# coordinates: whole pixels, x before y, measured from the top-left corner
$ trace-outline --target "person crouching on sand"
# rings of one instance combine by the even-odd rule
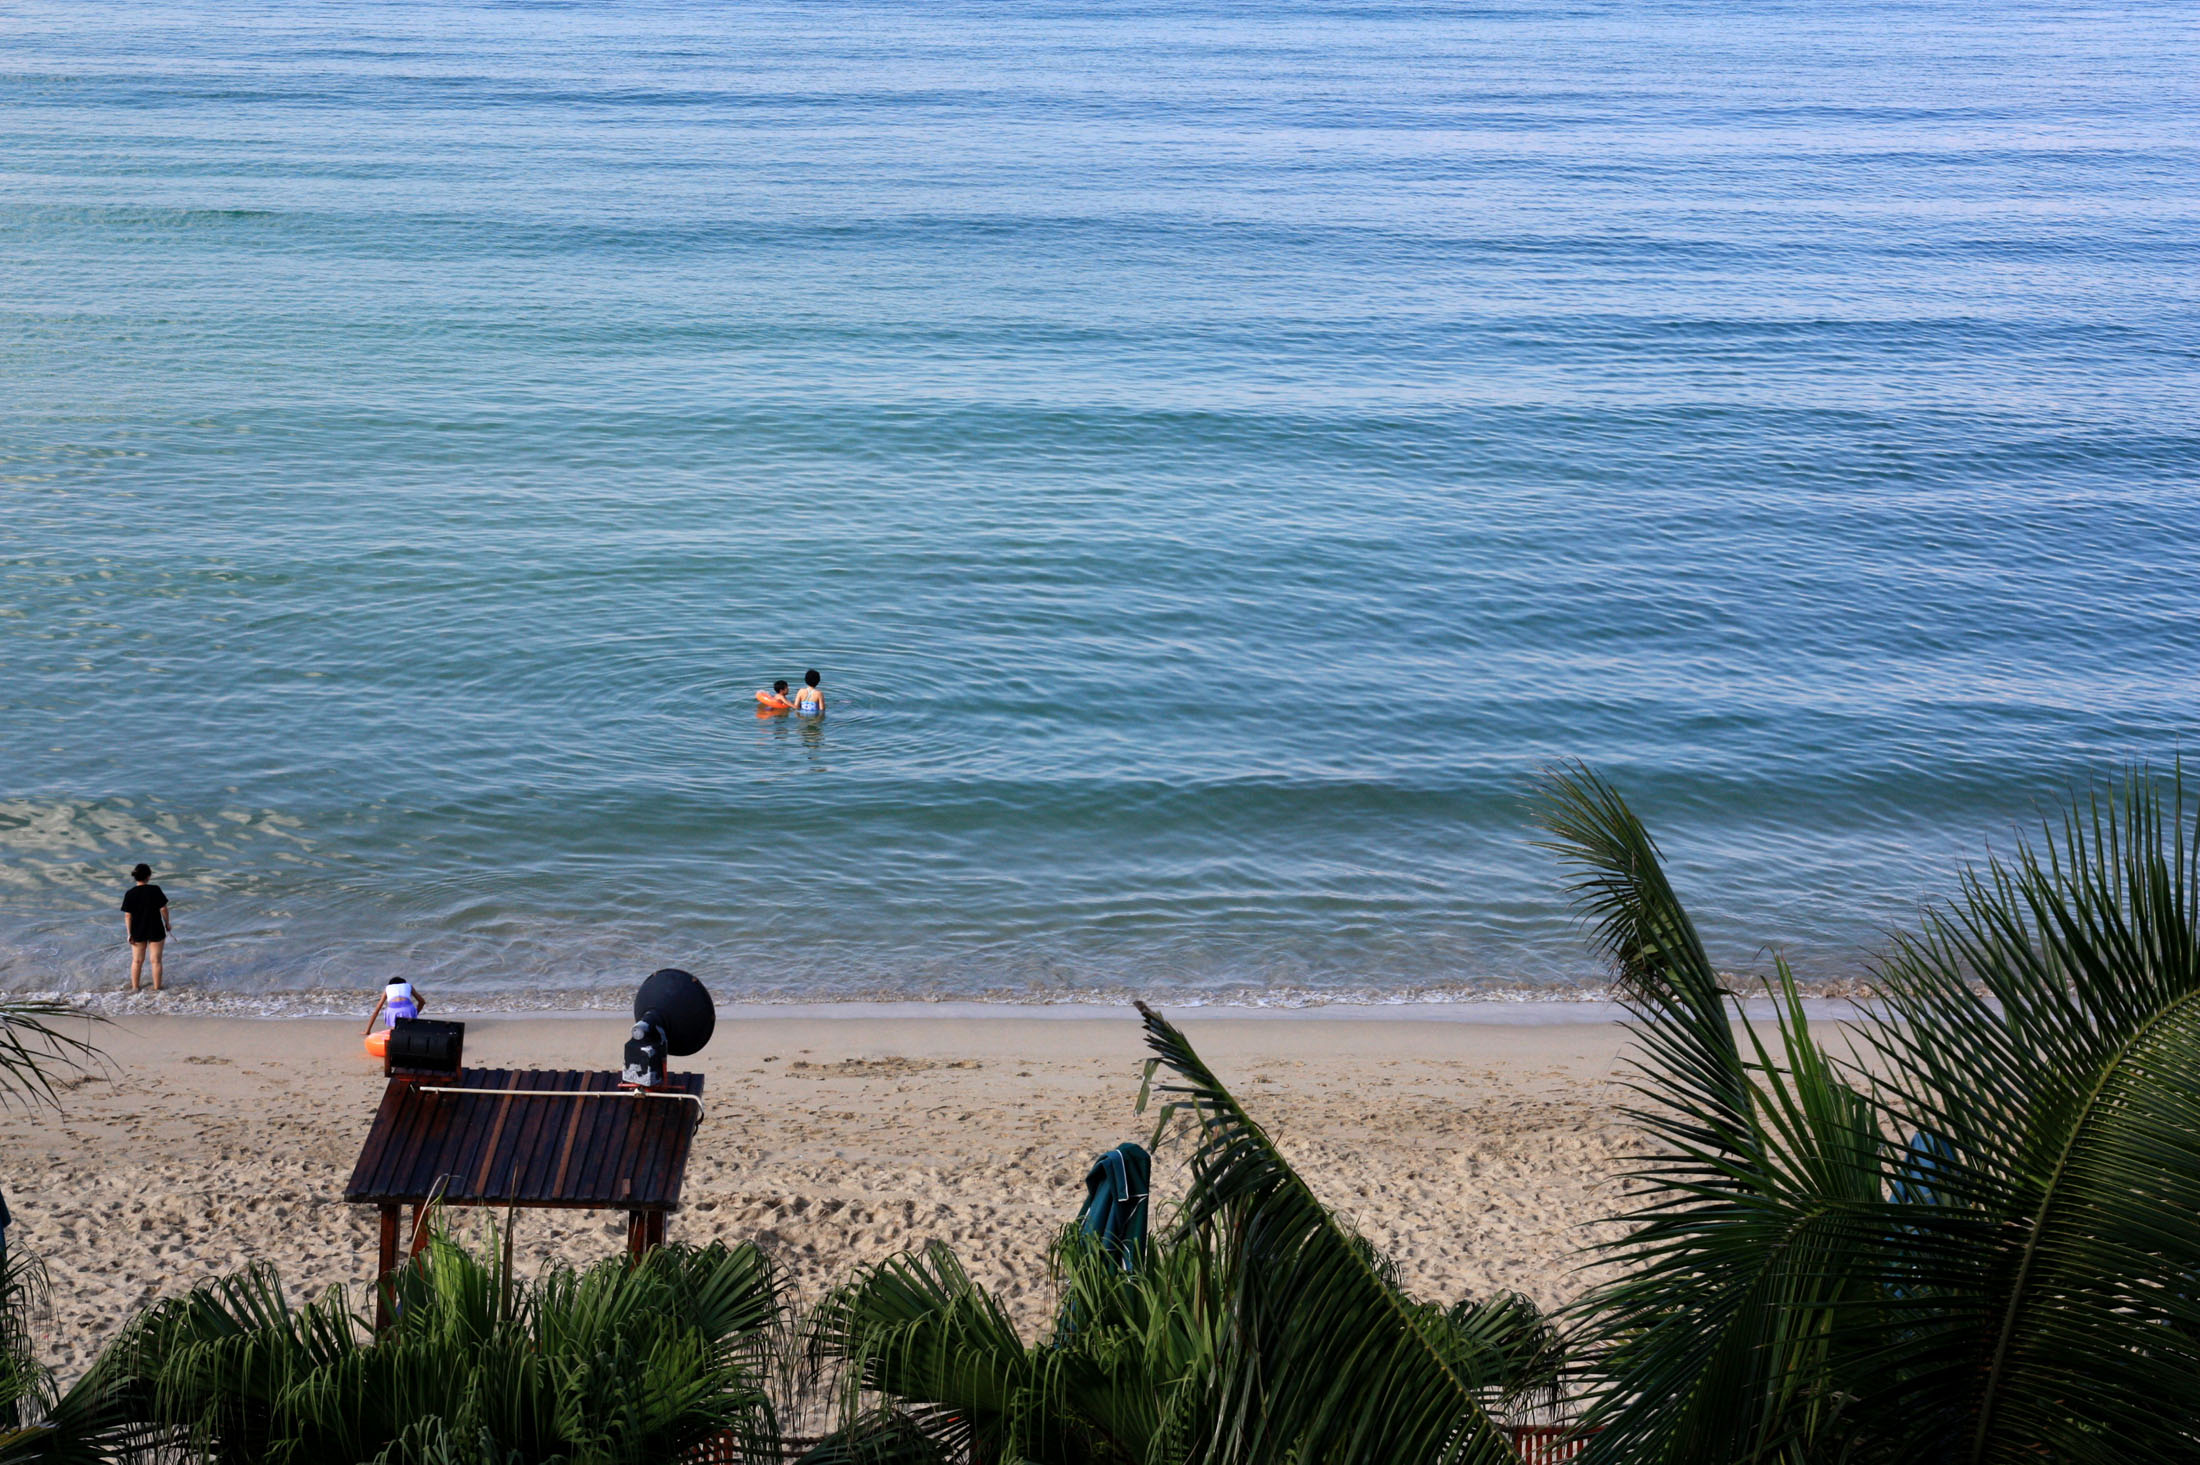
[[[121,905],[125,920],[126,936],[131,950],[130,973],[130,991],[140,991],[141,969],[149,964],[152,991],[161,992],[163,979],[162,951],[171,930],[167,899],[159,886],[150,883],[153,870],[148,864],[140,863],[131,871],[136,885],[126,892]]]
[[[425,1000],[413,985],[404,979],[398,978],[390,981],[378,999],[375,1009],[370,1015],[366,1030],[372,1032],[376,1017],[388,1011],[387,1024],[393,1028],[397,1021],[417,1018],[425,1007]]]

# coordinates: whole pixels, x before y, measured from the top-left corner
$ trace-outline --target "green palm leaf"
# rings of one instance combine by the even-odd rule
[[[1610,1249],[1619,1279],[1592,1292],[1582,1305],[1586,1344],[1602,1353],[1590,1384],[1591,1461],[1705,1462],[1808,1459],[1835,1447],[1849,1425],[1832,1370],[1841,1319],[1877,1284],[1861,1253],[1882,1230],[1880,1137],[1873,1107],[1819,1050],[1784,964],[1776,982],[1778,1055],[1743,1026],[1688,916],[1664,875],[1653,839],[1610,786],[1578,766],[1547,776],[1542,787],[1546,826],[1575,872],[1574,893],[1615,969],[1620,997],[1640,1022],[1640,1056],[1631,1063],[1632,1118],[1655,1143],[1626,1173],[1638,1196],[1627,1236]]]
[[[100,1050],[88,1039],[65,1031],[57,1024],[65,1019],[89,1024],[106,1022],[105,1018],[58,1001],[38,999],[0,999],[0,1103],[58,1103],[53,1077],[57,1070],[82,1071],[101,1061]]]
[[[2164,1461],[2200,1457],[2200,811],[2188,811],[2180,777],[2165,787],[2140,771],[2109,797],[2084,799],[2011,859],[1966,876],[1959,899],[1898,945],[1881,976],[1890,1020],[1872,1031],[1883,1105],[1899,1124],[1940,1135],[1949,1153],[1933,1179],[1940,1203],[1918,1220],[1903,1265],[1905,1335],[1856,1372],[1853,1387],[1920,1422],[1910,1459]]]
[[[1441,1313],[1404,1297],[1373,1251],[1329,1212],[1173,1025],[1140,1003],[1149,1045],[1174,1078],[1155,1087],[1174,1108],[1188,1109],[1198,1124],[1184,1225],[1215,1229],[1228,1311],[1221,1352],[1200,1432],[1184,1459],[1207,1465],[1257,1465],[1284,1460],[1341,1465],[1394,1465],[1398,1462],[1511,1461],[1510,1445],[1488,1413],[1488,1392],[1504,1381],[1503,1359],[1448,1324]]]
[[[360,1462],[417,1465],[555,1460],[574,1465],[658,1465],[714,1434],[731,1429],[760,1453],[776,1449],[777,1426],[760,1379],[779,1326],[778,1281],[768,1261],[752,1247],[658,1248],[637,1265],[620,1258],[521,1284],[492,1246],[486,1259],[440,1235],[395,1280],[398,1319],[384,1333],[369,1333],[339,1290],[301,1304],[290,1301],[273,1271],[256,1267],[149,1308],[47,1421],[62,1426],[25,1459],[67,1460],[181,1456],[207,1465]]]
[[[1072,1225],[1058,1237],[1051,1259],[1062,1298],[1054,1335],[1041,1346],[1026,1346],[996,1301],[971,1282],[950,1250],[939,1244],[865,1269],[822,1303],[812,1323],[812,1354],[820,1363],[846,1363],[849,1418],[813,1461],[938,1458],[1136,1464],[1176,1460],[1213,1371],[1220,1310],[1215,1268],[1198,1235],[1180,1231],[1142,1250],[1132,1270],[1103,1242]]]
[[[41,1414],[52,1401],[51,1373],[39,1362],[31,1342],[34,1323],[46,1314],[50,1294],[47,1275],[39,1259],[18,1247],[0,1254],[0,1462],[9,1462],[26,1450],[35,1433],[25,1428],[25,1417]]]
[[[810,1322],[812,1356],[819,1364],[846,1364],[849,1418],[822,1458],[912,1458],[926,1450],[951,1458],[997,1458],[1013,1444],[1028,1455],[1030,1443],[1016,1439],[1060,1414],[1044,1397],[1044,1375],[999,1303],[972,1282],[951,1249],[938,1243],[864,1268],[821,1301]],[[894,1401],[885,1411],[865,1408],[866,1393]]]
[[[1898,946],[1882,972],[1886,1019],[1857,1027],[1869,1063],[1835,1061],[1815,1042],[1784,964],[1770,988],[1778,1007],[1776,1052],[1736,1024],[1642,827],[1609,786],[1576,768],[1546,782],[1547,823],[1582,874],[1576,888],[1643,1026],[1634,1115],[1657,1143],[1635,1163],[1640,1200],[1616,1255],[1624,1274],[1587,1298],[1582,1317],[1603,1371],[1590,1421],[1603,1427],[1589,1458],[1613,1461],[2189,1461],[2200,1448],[2200,1024],[2199,825],[2187,831],[2181,793],[2165,819],[2157,789],[2135,776],[2118,803],[2081,805],[2038,845],[1965,880],[1960,900]]]

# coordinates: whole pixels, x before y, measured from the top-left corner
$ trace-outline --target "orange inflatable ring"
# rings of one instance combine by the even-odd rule
[[[793,705],[789,700],[773,692],[759,689],[755,694],[756,700],[761,707],[767,710],[790,710]]]
[[[390,1030],[386,1027],[368,1034],[364,1041],[365,1051],[370,1058],[381,1060],[385,1059]]]

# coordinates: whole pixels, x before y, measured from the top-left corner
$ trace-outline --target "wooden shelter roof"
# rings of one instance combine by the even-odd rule
[[[390,1080],[344,1195],[347,1202],[384,1204],[425,1201],[443,1182],[439,1199],[455,1205],[502,1205],[666,1211],[677,1207],[684,1171],[701,1111],[702,1075],[669,1074],[665,1089],[641,1093],[619,1089],[616,1071],[467,1070],[453,1080]]]

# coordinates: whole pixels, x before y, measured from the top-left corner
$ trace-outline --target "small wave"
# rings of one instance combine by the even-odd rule
[[[891,991],[820,998],[795,995],[719,1004],[722,1016],[767,1018],[779,1014],[821,1018],[891,1014],[966,1017],[1014,1017],[1046,1012],[1131,1014],[1136,1000],[1177,1012],[1207,1014],[1304,1014],[1309,1016],[1427,1018],[1483,1015],[1494,1020],[1511,1011],[1560,1021],[1616,1020],[1626,1013],[1618,995],[1604,986],[1526,986],[1433,992],[1282,992],[1228,999],[1097,989],[1039,996],[1013,995],[992,1000],[963,996],[916,999]],[[14,998],[62,1002],[79,1011],[111,1018],[154,1016],[216,1016],[249,1019],[334,1019],[362,1021],[373,1005],[370,996],[350,988],[245,993],[176,986],[161,992],[22,992]],[[631,990],[467,993],[437,1003],[437,1015],[458,1019],[504,1015],[588,1017],[631,1014]],[[1813,1009],[1837,1016],[1873,997],[1868,982],[1830,981],[1800,984]],[[1755,998],[1745,1004],[1753,1017],[1770,1017],[1771,1003]]]

